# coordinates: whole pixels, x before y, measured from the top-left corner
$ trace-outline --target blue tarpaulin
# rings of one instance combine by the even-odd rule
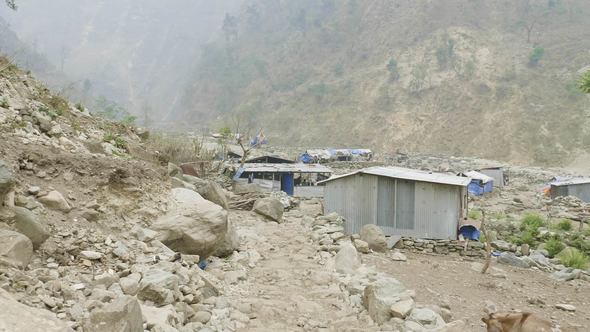
[[[314,158],[310,155],[307,153],[302,153],[304,154],[300,155],[299,160],[303,163],[304,163],[308,164],[313,162],[314,160]]]
[[[466,239],[477,241],[479,241],[480,235],[480,231],[474,226],[470,225],[460,226],[459,233]]]
[[[468,192],[471,194],[478,196],[485,194],[483,193],[488,193],[493,191],[493,181],[489,181],[486,183],[482,183],[482,181],[477,179],[473,179],[468,186]]]

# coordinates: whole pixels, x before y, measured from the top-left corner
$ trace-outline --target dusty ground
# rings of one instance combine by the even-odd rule
[[[524,269],[498,264],[492,265],[505,271],[507,276],[505,279],[482,274],[472,269],[471,264],[480,260],[465,259],[458,256],[451,256],[416,254],[408,253],[408,262],[394,262],[388,259],[386,255],[378,254],[364,255],[364,262],[392,275],[410,288],[416,290],[418,301],[426,303],[438,303],[445,300],[450,303],[454,318],[466,320],[472,331],[486,331],[480,324],[485,300],[493,301],[500,311],[518,310],[532,312],[557,321],[566,331],[588,331],[590,327],[590,284],[584,281],[558,282],[551,279],[549,273],[528,269]],[[568,313],[553,307],[558,303],[573,304],[578,310],[574,313]],[[530,305],[529,300],[538,303]]]
[[[245,254],[226,260],[217,260],[208,267],[209,272],[228,282],[227,273],[235,269],[236,262],[244,261],[255,262],[252,269],[245,267],[240,279],[224,290],[229,301],[251,306],[250,323],[243,331],[361,331],[380,330],[362,314],[357,316],[350,302],[339,289],[339,282],[328,263],[324,265],[316,246],[310,239],[311,229],[297,211],[288,213],[285,223],[265,222],[250,212],[232,211],[231,217],[237,225],[242,239],[241,251]],[[506,278],[483,275],[471,268],[472,263],[482,261],[453,256],[430,255],[407,253],[408,262],[395,262],[389,259],[387,254],[371,253],[363,256],[363,262],[398,279],[410,289],[416,290],[418,304],[439,304],[447,301],[452,308],[453,318],[465,320],[470,331],[485,331],[479,319],[483,316],[484,300],[490,300],[502,311],[516,310],[533,312],[554,320],[560,324],[564,331],[587,331],[590,326],[590,284],[584,281],[558,282],[552,280],[548,273],[530,269],[526,270],[494,263],[493,267],[504,270]],[[575,305],[577,310],[574,314],[553,308],[556,303],[566,303]],[[260,259],[251,260],[253,250],[259,255]]]
[[[235,262],[245,259],[252,263],[253,269],[246,268],[244,279],[225,289],[225,294],[230,302],[238,302],[242,305],[251,305],[250,323],[243,331],[365,331],[379,330],[366,315],[358,318],[340,287],[339,282],[329,267],[323,264],[318,251],[318,246],[310,239],[311,227],[305,223],[298,213],[288,213],[284,223],[265,222],[253,212],[232,211],[230,217],[236,222],[242,242],[240,248],[246,254],[231,258],[234,262],[217,260],[208,267],[207,271],[227,281],[227,271],[235,270]],[[260,260],[251,258],[253,254],[260,254]]]

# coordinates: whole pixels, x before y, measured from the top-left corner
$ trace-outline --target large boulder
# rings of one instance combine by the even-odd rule
[[[146,324],[148,329],[152,331],[160,331],[164,332],[169,331],[178,331],[173,327],[180,323],[181,319],[173,306],[169,305],[161,307],[155,307],[147,305],[142,305],[141,307],[145,318]]]
[[[71,210],[71,206],[69,204],[60,192],[54,190],[48,193],[44,196],[39,197],[38,200],[45,206],[50,209],[56,210],[64,212],[68,212]]]
[[[213,256],[220,257],[225,257],[230,256],[233,252],[239,248],[240,242],[239,235],[236,226],[228,219],[228,228],[226,233],[225,238],[221,246],[218,247],[212,254]]]
[[[5,161],[0,160],[0,207],[4,200],[5,195],[9,193],[14,188],[15,180],[13,174],[10,168],[3,162]]]
[[[377,252],[386,252],[388,248],[386,240],[385,235],[379,226],[372,224],[367,224],[362,227],[360,235],[362,240],[368,243],[369,248]]]
[[[443,328],[446,324],[441,316],[431,309],[425,308],[415,308],[411,313],[407,320],[415,322],[429,330]]]
[[[438,332],[462,332],[467,331],[466,324],[463,320],[458,320],[450,322],[444,326],[441,327],[433,330],[433,331]]]
[[[164,305],[174,303],[174,292],[178,291],[179,283],[180,280],[178,276],[166,271],[158,269],[150,269],[143,274],[143,277],[139,285],[138,299],[150,301],[157,305]]]
[[[183,174],[181,168],[175,164],[169,162],[167,166],[167,172],[168,176],[173,177],[181,178]]]
[[[284,208],[281,202],[275,198],[268,197],[266,198],[261,198],[256,201],[253,207],[253,211],[261,215],[266,217],[279,223],[282,222],[282,218],[284,210]]]
[[[178,178],[174,177],[172,177],[171,180],[171,187],[174,188],[183,188],[191,190],[196,191],[196,187],[192,184],[184,181]]]
[[[143,332],[143,319],[140,305],[136,298],[129,296],[125,296],[119,298],[113,302],[93,311],[90,316],[85,325],[84,331],[91,332],[100,332],[104,331],[121,332]]]
[[[498,262],[504,264],[522,268],[529,268],[530,264],[525,260],[516,256],[514,253],[508,252],[503,252],[498,258]]]
[[[56,318],[54,314],[48,311],[35,308],[22,304],[17,301],[7,292],[0,288],[0,331],[16,331],[39,332],[58,332],[73,331],[62,321]]]
[[[338,252],[335,257],[335,268],[337,272],[345,274],[353,274],[361,265],[361,259],[356,249],[352,244],[347,242],[343,244]]]
[[[15,215],[15,225],[18,231],[28,237],[31,241],[35,250],[38,248],[49,238],[50,234],[45,225],[39,221],[37,216],[32,212],[26,208],[18,207],[14,207]]]
[[[33,251],[33,244],[25,235],[9,230],[0,230],[0,265],[5,265],[23,268],[29,264]]]
[[[229,203],[227,198],[224,192],[222,187],[216,182],[210,181],[206,193],[204,194],[204,198],[222,207],[227,210],[229,207]]]
[[[193,176],[185,174],[182,176],[182,180],[191,184],[195,186],[195,191],[199,193],[201,195],[203,195],[208,191],[209,187],[209,181]]]
[[[391,309],[394,304],[400,301],[411,298],[407,295],[405,286],[395,279],[390,277],[384,277],[369,285],[365,288],[364,293],[363,303],[372,319],[378,324],[382,324],[392,318],[392,313]]]
[[[171,190],[173,205],[167,214],[161,217],[153,224],[151,228],[158,233],[157,239],[173,250],[179,252],[186,254],[198,255],[202,258],[205,258],[212,254],[217,248],[223,244],[226,235],[228,222],[227,213],[223,208],[203,198],[197,193],[190,190],[180,188],[176,188]]]

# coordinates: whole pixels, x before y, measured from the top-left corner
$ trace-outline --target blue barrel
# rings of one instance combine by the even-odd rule
[[[281,190],[288,194],[289,196],[293,196],[294,194],[294,174],[292,173],[283,173],[281,176]]]

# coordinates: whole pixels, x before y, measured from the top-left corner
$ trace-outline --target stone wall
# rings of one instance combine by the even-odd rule
[[[413,252],[445,254],[455,254],[463,256],[478,257],[485,257],[485,247],[483,243],[475,241],[469,241],[466,250],[464,250],[466,242],[457,240],[436,240],[418,239],[406,237],[402,237],[395,246],[395,248],[408,250]]]

